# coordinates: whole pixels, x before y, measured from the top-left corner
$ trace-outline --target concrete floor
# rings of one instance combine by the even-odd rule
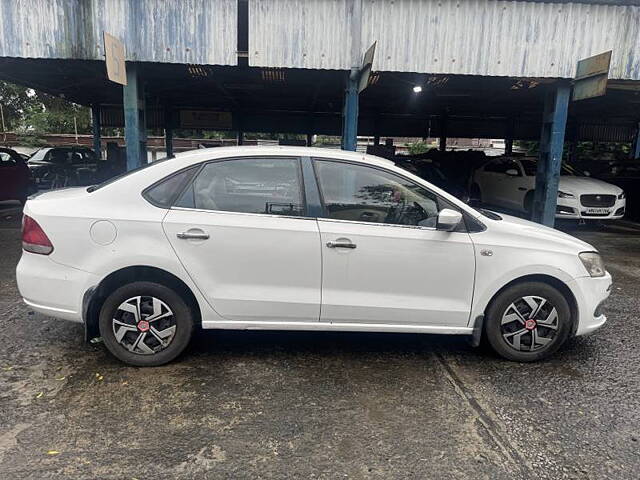
[[[600,248],[616,283],[606,312],[611,320],[592,337],[571,340],[554,358],[539,364],[519,364],[502,361],[486,351],[472,349],[461,339],[420,335],[381,334],[204,332],[177,362],[157,369],[141,369],[124,366],[107,354],[103,346],[83,344],[81,326],[32,314],[20,301],[13,272],[20,253],[19,217],[13,209],[0,212],[0,422],[0,479],[71,478],[75,479],[274,478],[463,478],[484,479],[541,478],[636,479],[640,470],[640,332],[637,321],[640,304],[640,229],[629,225],[571,228],[572,233]]]

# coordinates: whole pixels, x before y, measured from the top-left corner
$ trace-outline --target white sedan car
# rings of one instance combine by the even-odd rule
[[[485,203],[503,207],[517,211],[530,213],[533,203],[537,164],[536,159],[524,157],[496,157],[475,171],[471,187],[471,197]],[[580,174],[567,165],[562,165],[556,211],[556,218],[575,219],[613,220],[622,218],[625,214],[626,200],[624,191],[617,186]]]
[[[602,305],[611,288],[611,279],[594,247],[566,234],[527,221],[475,210],[451,195],[383,159],[352,152],[294,147],[236,147],[199,150],[154,163],[98,186],[51,191],[28,199],[24,210],[23,253],[17,268],[18,287],[26,303],[40,313],[84,324],[88,339],[101,335],[107,348],[122,361],[139,366],[159,365],[174,359],[187,345],[195,328],[398,332],[468,335],[476,345],[483,336],[501,356],[518,361],[533,361],[549,356],[571,336],[588,334],[604,324]]]

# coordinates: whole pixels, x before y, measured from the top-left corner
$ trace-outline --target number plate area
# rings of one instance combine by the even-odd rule
[[[587,208],[585,213],[592,214],[607,215],[610,213],[610,209],[606,208]]]

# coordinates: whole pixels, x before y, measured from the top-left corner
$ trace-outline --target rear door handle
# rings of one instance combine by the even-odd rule
[[[356,244],[344,242],[332,242],[330,241],[325,244],[329,248],[339,248],[354,249],[356,248]]]
[[[194,232],[187,231],[187,232],[176,233],[177,238],[182,239],[196,239],[205,240],[210,238],[209,234],[205,232]]]

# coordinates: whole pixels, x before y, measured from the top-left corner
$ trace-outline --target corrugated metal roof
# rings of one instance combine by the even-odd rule
[[[640,7],[575,3],[548,3],[492,0],[362,0],[362,49],[378,40],[374,70],[387,71],[505,76],[573,78],[578,60],[608,50],[613,50],[610,78],[640,80]],[[352,6],[358,0],[249,0],[249,65],[298,68],[350,69],[350,62]]]
[[[257,66],[273,66],[289,68],[350,69],[351,55],[351,40],[352,0],[271,0],[267,1],[257,0],[249,0],[249,64]]]
[[[103,59],[102,31],[106,31],[124,41],[128,60],[156,62],[231,65],[237,65],[237,0],[184,0],[176,1],[154,0],[0,0],[0,56],[30,58],[54,58]]]

